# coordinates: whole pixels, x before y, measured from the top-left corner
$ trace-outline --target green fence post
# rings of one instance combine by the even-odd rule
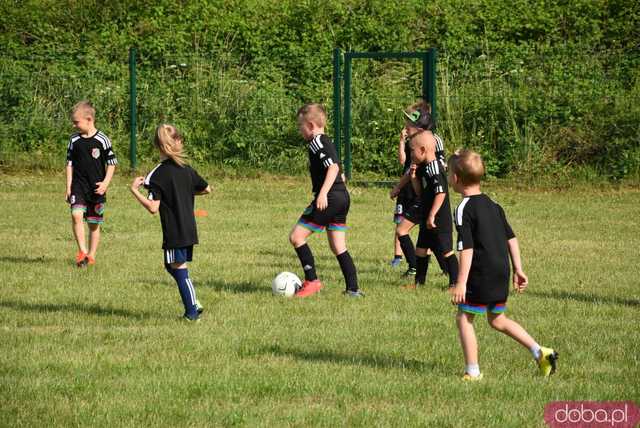
[[[437,125],[437,112],[436,89],[436,72],[437,50],[434,48],[430,48],[423,59],[423,91],[427,93],[425,95],[431,106],[432,110],[432,116]]]
[[[130,48],[129,55],[130,88],[130,161],[131,169],[135,171],[137,164],[137,145],[136,141],[137,135],[137,114],[136,91],[136,48]]]
[[[345,55],[345,61],[344,68],[345,66],[344,79],[344,118],[343,122],[344,130],[344,142],[345,156],[344,165],[345,175],[349,181],[351,178],[352,167],[351,162],[351,80],[352,68],[351,63],[352,59],[349,51]]]
[[[335,48],[333,54],[333,107],[334,141],[339,161],[341,158],[341,116],[341,78],[340,74],[341,58],[341,51],[339,48]]]

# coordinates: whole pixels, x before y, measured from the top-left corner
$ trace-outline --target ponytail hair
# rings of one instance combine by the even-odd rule
[[[161,124],[156,129],[154,141],[155,145],[160,151],[164,155],[171,159],[180,166],[184,166],[186,163],[186,157],[183,152],[183,137],[175,127],[175,126],[168,124]]]

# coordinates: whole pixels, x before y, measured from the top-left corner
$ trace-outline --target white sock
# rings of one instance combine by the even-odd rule
[[[536,343],[530,348],[530,351],[535,359],[538,360],[540,356],[541,352],[541,350],[540,346]]]
[[[469,364],[465,366],[465,373],[473,377],[477,377],[480,375],[480,371],[479,366],[478,364]]]

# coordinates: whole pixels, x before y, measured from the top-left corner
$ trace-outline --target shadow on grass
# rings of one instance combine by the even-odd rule
[[[361,354],[331,351],[332,350],[318,350],[310,351],[291,348],[287,349],[277,345],[274,345],[266,347],[260,348],[247,354],[247,356],[258,354],[271,355],[282,357],[292,357],[299,360],[314,362],[339,364],[344,365],[365,366],[382,369],[394,369],[409,370],[421,373],[429,371],[433,371],[437,369],[436,364],[430,362],[404,358],[400,356],[381,355],[371,354]]]
[[[616,297],[610,297],[594,295],[563,291],[551,290],[553,291],[529,291],[527,294],[537,297],[564,300],[573,300],[581,302],[599,304],[608,304],[635,307],[640,306],[640,300],[636,299],[628,299]]]
[[[0,301],[0,307],[22,311],[26,311],[42,313],[71,312],[108,317],[114,316],[138,319],[142,319],[151,317],[151,313],[145,312],[132,312],[127,310],[114,308],[104,307],[96,304],[92,305],[86,305],[78,303],[63,304],[43,303],[28,303],[16,301]]]
[[[217,291],[223,292],[240,293],[267,293],[271,294],[271,288],[248,281],[236,282],[227,282],[222,280],[211,279],[199,281],[197,279],[194,284],[196,288],[202,287],[211,288]]]
[[[55,259],[51,257],[39,256],[41,257],[23,256],[0,256],[0,262],[3,262],[19,264],[37,264],[41,263],[43,264],[47,263],[51,263],[55,261]]]

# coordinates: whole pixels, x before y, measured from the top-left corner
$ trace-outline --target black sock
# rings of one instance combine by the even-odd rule
[[[447,266],[447,271],[449,275],[449,285],[455,285],[457,281],[459,267],[457,258],[456,258],[455,254],[451,254],[451,255],[443,260]]]
[[[406,235],[400,236],[398,238],[402,250],[406,260],[410,268],[416,268],[416,260],[415,249],[412,241],[410,235]]]
[[[344,277],[345,278],[346,288],[349,291],[357,291],[358,289],[356,268],[350,255],[347,250],[336,257],[338,261]]]
[[[447,274],[449,273],[448,268],[447,262],[443,254],[437,252],[436,254],[435,252],[436,259],[438,263],[440,270],[441,268],[442,273]]]
[[[315,268],[314,257],[309,247],[306,243],[301,246],[294,249],[297,254],[300,261],[305,274],[305,280],[312,281],[317,279]]]
[[[400,260],[402,259],[402,255],[395,254],[394,257],[395,260]]]
[[[430,254],[423,257],[419,256],[416,257],[416,269],[415,284],[425,284],[427,276],[430,257]]]

